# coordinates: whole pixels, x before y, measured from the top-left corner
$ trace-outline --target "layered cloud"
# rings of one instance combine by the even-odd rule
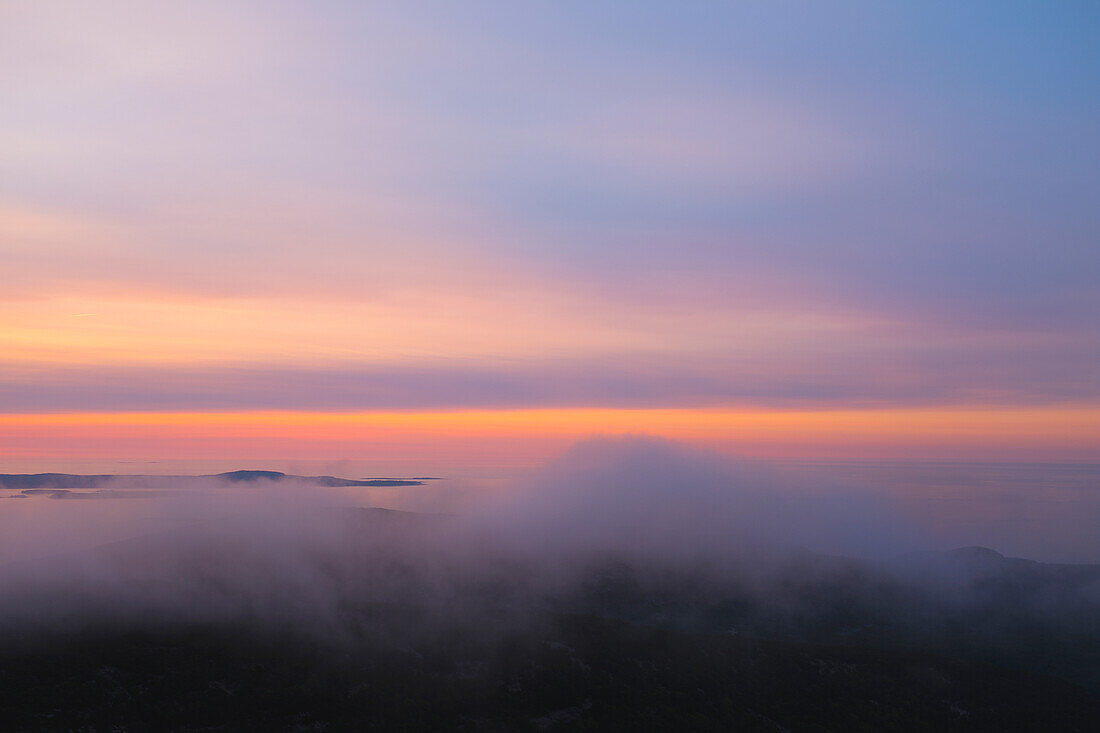
[[[1081,406],[1100,404],[1095,364],[1100,337],[1100,223],[1091,194],[1099,187],[1097,12],[1080,6],[924,4],[908,8],[842,3],[826,10],[785,3],[585,4],[314,3],[261,5],[42,2],[5,8],[0,56],[0,351],[0,410],[10,413],[85,411],[704,408],[801,409]]]

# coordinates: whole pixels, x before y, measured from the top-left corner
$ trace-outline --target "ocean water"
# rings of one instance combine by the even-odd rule
[[[973,545],[988,546],[1006,555],[1051,562],[1100,563],[1100,463],[999,463],[854,461],[838,462],[805,461],[781,463],[784,469],[810,477],[863,487],[926,531],[930,542],[943,549]]]
[[[929,550],[945,550],[979,544],[1008,555],[1050,562],[1100,563],[1100,463],[992,463],[849,461],[776,461],[776,468],[819,497],[856,488],[921,530]],[[60,472],[132,474],[210,473],[239,468],[265,468],[306,475],[335,475],[351,478],[439,475],[442,479],[411,487],[318,489],[318,501],[345,505],[457,514],[475,510],[480,499],[509,490],[513,481],[522,481],[528,470],[449,470],[437,464],[423,471],[414,466],[386,466],[350,461],[259,465],[254,462],[168,463],[76,463],[50,467]],[[19,492],[0,489],[0,562],[33,554],[69,551],[118,539],[138,528],[149,532],[184,520],[147,499],[58,500],[46,497],[10,498]],[[34,469],[4,466],[5,472]]]

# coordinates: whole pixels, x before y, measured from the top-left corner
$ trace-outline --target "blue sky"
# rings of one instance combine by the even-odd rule
[[[1094,202],[1100,179],[1100,7],[1087,2],[885,2],[155,3],[7,3],[0,28],[0,349],[0,391],[8,411],[626,407],[775,408],[1070,405],[1100,404],[1100,209]]]

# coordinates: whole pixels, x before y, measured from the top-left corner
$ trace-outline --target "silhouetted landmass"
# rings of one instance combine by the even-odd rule
[[[367,481],[431,481],[442,480],[441,477],[421,476],[419,477],[415,476],[413,477],[404,478],[396,477],[364,477],[359,480]]]
[[[837,731],[1095,731],[1100,720],[1100,601],[1095,592],[1100,566],[1049,564],[1005,557],[986,548],[968,548],[912,561],[905,574],[866,561],[801,552],[770,559],[766,574],[595,556],[568,570],[569,582],[539,585],[537,560],[480,554],[475,566],[454,564],[424,540],[444,532],[452,518],[376,509],[325,510],[325,531],[338,555],[309,543],[307,589],[274,608],[267,606],[263,573],[281,570],[283,539],[275,534],[277,554],[271,565],[257,553],[257,537],[187,531],[130,538],[95,549],[93,567],[114,569],[134,599],[163,594],[168,612],[139,610],[102,592],[102,574],[67,590],[62,616],[34,597],[35,586],[16,607],[41,608],[33,623],[5,624],[0,635],[0,715],[6,729],[34,731],[548,730]],[[187,578],[184,594],[201,616],[200,587],[213,595],[216,619],[179,616],[168,581]],[[48,577],[74,564],[72,557],[51,557],[33,564],[31,578]],[[235,597],[244,605],[228,614],[224,602]]]
[[[186,495],[186,491],[160,490],[131,490],[101,489],[86,491],[76,491],[68,489],[26,489],[21,492],[21,497],[43,495],[51,499],[72,500],[119,499],[151,499]]]
[[[1066,590],[1074,590],[1091,585],[1096,585],[1097,600],[1100,600],[1100,564],[1077,564],[1045,563],[1028,559],[1007,557],[991,549],[977,546],[955,549],[947,554],[949,561],[961,567],[990,594],[995,594],[999,590],[1006,593],[1018,595],[1025,593],[1029,595],[1041,594],[1050,596]]]
[[[114,488],[172,488],[185,484],[192,487],[214,487],[226,484],[241,484],[291,481],[326,487],[392,487],[422,485],[425,479],[367,479],[363,480],[347,479],[330,476],[297,476],[274,471],[252,470],[241,470],[217,474],[192,476],[132,475],[85,475],[54,473],[26,474],[0,474],[0,487],[7,489],[28,490],[46,493],[37,490],[60,490]]]
[[[0,486],[9,489],[49,489],[98,488],[120,477],[109,475],[79,475],[56,473],[41,473],[39,474],[0,474]]]
[[[1093,731],[1100,716],[1100,697],[1060,680],[932,654],[748,639],[640,626],[589,616],[543,616],[525,630],[488,645],[476,635],[455,634],[404,647],[361,639],[336,649],[293,634],[259,633],[247,626],[179,625],[155,631],[105,627],[7,646],[0,654],[0,707],[8,730],[301,731],[305,730],[638,731]],[[373,608],[375,624],[391,623],[416,609]]]
[[[261,480],[272,481],[280,481],[286,479],[287,475],[280,472],[260,470],[239,470],[217,474],[217,478],[233,483],[246,482],[252,482]]]

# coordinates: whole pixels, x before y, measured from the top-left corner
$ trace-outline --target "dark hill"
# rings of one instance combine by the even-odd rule
[[[402,646],[361,640],[335,648],[280,633],[259,634],[253,627],[176,626],[152,632],[110,628],[89,629],[82,635],[56,637],[44,644],[10,646],[0,653],[0,706],[7,729],[26,731],[82,730],[243,731],[461,730],[480,731],[870,731],[1093,731],[1100,718],[1100,698],[1060,680],[935,655],[754,640],[649,628],[584,616],[550,616],[491,645],[462,634]],[[376,609],[375,623],[386,623],[415,609]]]
[[[1096,566],[1053,565],[1009,558],[981,548],[931,557],[927,575],[909,575],[859,560],[802,553],[770,558],[766,573],[742,575],[725,568],[597,556],[547,568],[541,559],[452,543],[453,518],[383,510],[324,508],[309,518],[310,535],[221,532],[218,524],[185,526],[115,542],[81,555],[58,555],[7,569],[27,583],[7,586],[0,622],[0,721],[4,730],[337,731],[369,730],[580,731],[627,730],[866,731],[1094,731],[1100,718],[1100,602],[1093,592]],[[69,577],[57,588],[39,581]]]

